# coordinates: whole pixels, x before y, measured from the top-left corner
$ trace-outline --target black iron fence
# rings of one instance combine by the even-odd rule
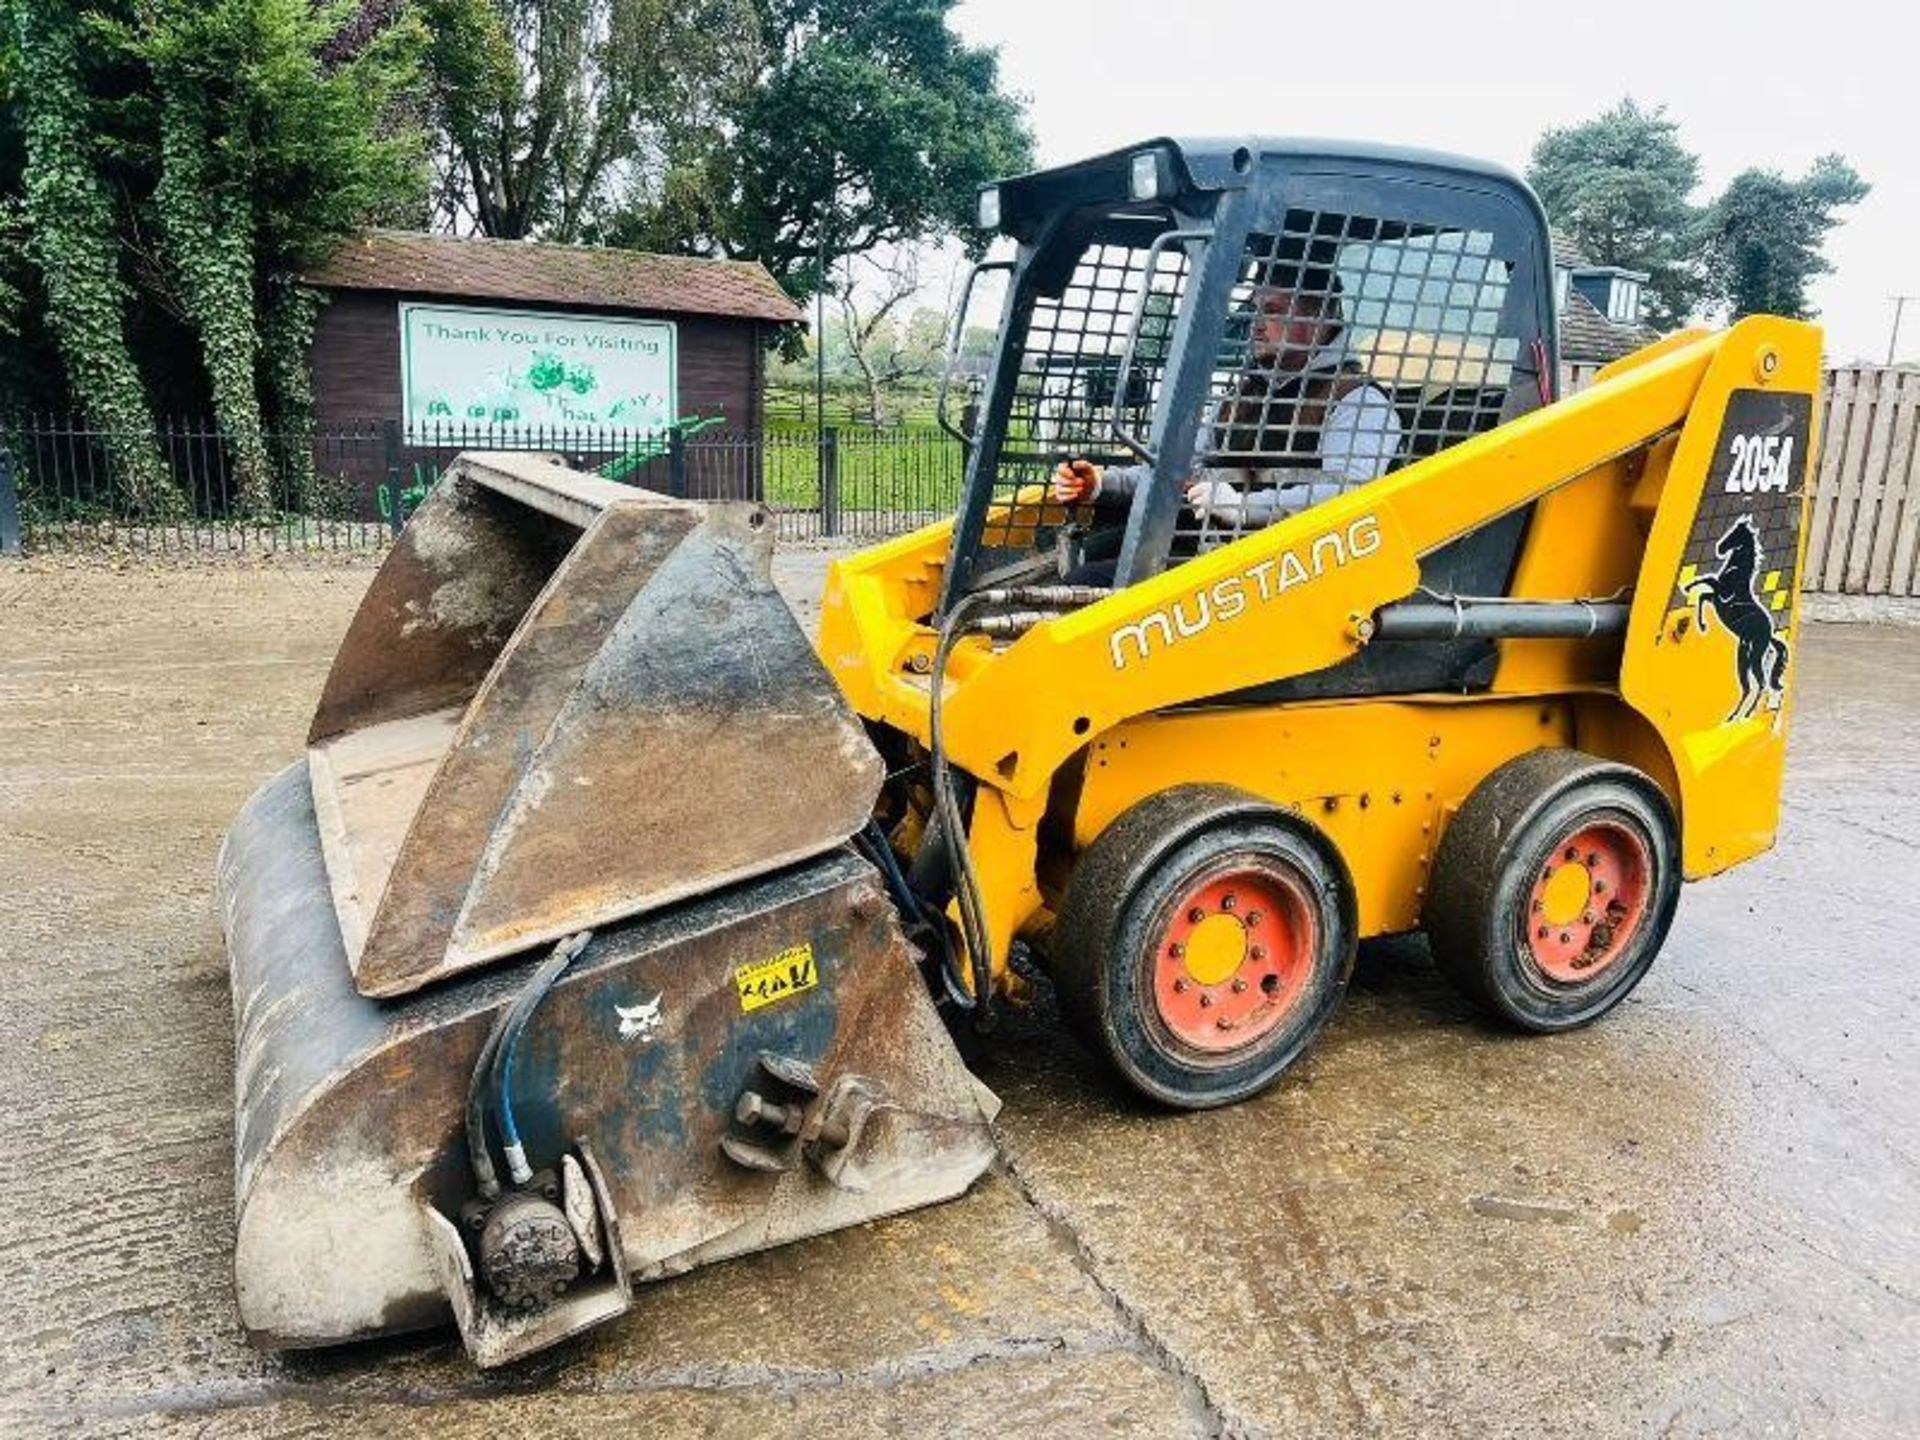
[[[749,435],[691,428],[644,432],[606,428],[408,427],[392,420],[239,437],[208,424],[168,423],[149,431],[115,432],[68,420],[37,417],[0,424],[0,553],[118,548],[140,551],[312,551],[380,548],[389,542],[453,458],[466,449],[555,452],[575,467],[648,489],[699,499],[757,499],[777,512],[782,539],[893,535],[954,512],[964,464],[959,444],[937,431],[921,427],[784,429]]]

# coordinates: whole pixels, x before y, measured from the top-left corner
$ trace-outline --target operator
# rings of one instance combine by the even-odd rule
[[[1389,398],[1346,353],[1340,279],[1330,265],[1278,265],[1253,289],[1248,362],[1231,395],[1223,401],[1212,424],[1212,466],[1196,466],[1182,490],[1187,514],[1176,531],[1176,554],[1185,538],[1196,549],[1234,539],[1384,474],[1397,457],[1403,427]],[[1051,476],[1050,495],[1059,503],[1124,504],[1153,474],[1149,465],[1102,468],[1082,458],[1063,462]],[[1074,583],[1111,584],[1116,561],[1104,560],[1075,567]]]

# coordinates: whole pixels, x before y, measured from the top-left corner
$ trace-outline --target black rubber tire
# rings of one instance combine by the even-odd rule
[[[1171,1107],[1196,1110],[1234,1103],[1268,1088],[1302,1054],[1337,1009],[1351,974],[1357,943],[1351,885],[1332,843],[1305,821],[1228,786],[1177,786],[1139,802],[1116,819],[1078,858],[1053,930],[1050,966],[1064,1017],[1139,1094]],[[1164,913],[1194,876],[1237,855],[1292,868],[1313,903],[1318,943],[1299,1002],[1275,1030],[1231,1052],[1210,1054],[1180,1042],[1161,1020],[1146,989]]]
[[[1645,976],[1665,939],[1677,908],[1681,879],[1678,827],[1671,807],[1660,788],[1638,769],[1573,750],[1545,748],[1517,757],[1492,772],[1468,797],[1446,829],[1435,857],[1423,922],[1439,970],[1465,995],[1518,1028],[1539,1033],[1559,1032],[1591,1023],[1621,1002]],[[1524,941],[1533,878],[1565,837],[1597,819],[1626,824],[1645,842],[1651,861],[1645,914],[1623,952],[1589,981],[1569,983],[1552,978],[1537,963]]]

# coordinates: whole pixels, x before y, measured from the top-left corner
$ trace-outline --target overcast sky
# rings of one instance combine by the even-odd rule
[[[1235,0],[962,0],[954,24],[970,41],[999,47],[1005,83],[1028,99],[1041,163],[1063,162],[1163,133],[1327,135],[1431,147],[1491,158],[1521,171],[1541,130],[1590,118],[1629,93],[1644,105],[1664,105],[1703,164],[1702,202],[1745,167],[1768,167],[1796,177],[1822,152],[1840,151],[1874,187],[1827,243],[1836,271],[1813,291],[1834,359],[1885,358],[1895,293],[1920,293],[1920,10],[1908,1],[1808,4],[1630,0],[1576,7],[1550,1],[1412,4],[1404,0],[1351,0],[1345,4],[1258,4]],[[1920,301],[1908,306],[1900,347],[1902,358],[1920,358]]]

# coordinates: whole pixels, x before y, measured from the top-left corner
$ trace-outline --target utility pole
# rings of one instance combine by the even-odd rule
[[[1895,295],[1889,297],[1895,304],[1894,316],[1888,349],[1886,364],[1891,367],[1896,361],[1896,351],[1905,305],[1910,301],[1920,299],[1918,295]]]

